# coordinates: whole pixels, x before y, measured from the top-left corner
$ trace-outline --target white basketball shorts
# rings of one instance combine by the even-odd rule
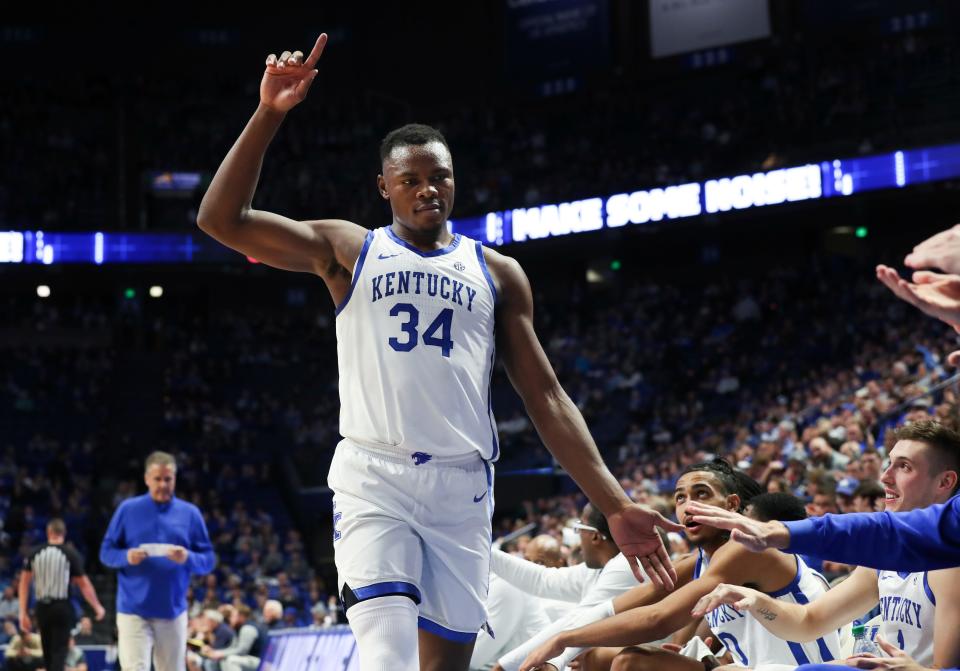
[[[420,607],[419,627],[452,641],[471,642],[485,622],[490,564],[493,466],[477,454],[458,458],[442,458],[419,452],[407,455],[374,451],[343,439],[337,447],[327,480],[334,493],[334,547],[340,593],[348,586],[357,602],[390,594],[409,595]]]

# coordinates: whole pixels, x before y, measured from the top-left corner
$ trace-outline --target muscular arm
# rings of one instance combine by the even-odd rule
[[[658,602],[670,593],[662,587],[647,583],[635,587],[616,597],[611,601],[602,603],[586,612],[582,618],[569,624],[580,627],[611,617],[615,614],[624,612],[636,608],[641,608]],[[696,562],[696,555],[689,555],[679,561],[676,566],[678,575],[677,587],[681,587],[691,582]],[[562,654],[548,661],[557,669],[563,669],[572,661],[584,652],[585,648],[579,647],[567,647]]]
[[[614,598],[613,603],[614,612],[618,614],[634,608],[646,606],[659,601],[669,593],[664,588],[649,584],[641,584]],[[678,560],[675,565],[678,575],[677,588],[685,585],[692,580],[697,558],[696,554],[689,554]]]
[[[805,605],[790,603],[776,599],[759,591],[734,585],[722,585],[703,601],[712,601],[713,605],[741,603],[740,610],[748,610],[760,624],[778,638],[798,642],[812,641],[849,623],[875,606],[879,599],[876,571],[860,567],[855,570],[849,578],[817,599]],[[705,607],[705,603],[700,603],[694,614],[700,614],[700,608]]]
[[[956,636],[960,628],[960,568],[950,569],[930,572],[927,576],[929,585],[936,599],[934,631],[934,659],[933,666],[937,668],[960,667],[960,637]]]
[[[363,243],[365,230],[353,223],[341,220],[296,221],[277,214],[253,209],[252,203],[266,151],[289,110],[304,99],[317,73],[314,68],[326,44],[327,35],[321,34],[305,62],[301,52],[284,52],[279,60],[273,55],[269,56],[260,88],[260,104],[218,169],[202,201],[197,218],[198,226],[224,245],[280,269],[315,273],[325,280],[337,304],[345,297],[350,284],[352,269]]]
[[[668,636],[694,619],[691,612],[697,601],[721,583],[739,584],[761,581],[761,588],[773,590],[780,588],[791,581],[795,574],[795,568],[789,568],[796,559],[773,550],[762,554],[754,554],[739,546],[728,543],[714,554],[706,573],[652,605],[633,609],[584,628],[562,634],[558,637],[565,646],[623,646],[654,641]]]
[[[510,380],[520,396],[531,419],[545,445],[598,509],[608,516],[618,511],[630,503],[620,484],[606,468],[579,410],[562,388],[534,331],[532,291],[526,276],[516,261],[486,249],[485,257],[497,281],[501,302],[497,313],[498,348]]]
[[[276,111],[261,103],[218,169],[201,203],[197,220],[198,226],[222,244],[274,267],[290,271],[311,272],[326,278],[335,278],[343,268],[352,268],[365,234],[364,229],[350,222],[339,220],[299,221],[251,207],[266,150],[285,117],[285,113]],[[344,237],[355,242],[356,252],[350,256],[351,244],[339,251],[348,257],[339,263],[333,242]]]

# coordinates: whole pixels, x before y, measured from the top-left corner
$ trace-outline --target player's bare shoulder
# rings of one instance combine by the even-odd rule
[[[491,275],[498,294],[497,298],[500,305],[511,303],[531,293],[528,279],[520,264],[514,259],[484,245],[482,249],[484,260]]]
[[[353,269],[358,258],[369,230],[353,222],[339,219],[323,219],[303,222],[310,227],[317,238],[326,241],[334,253],[328,258],[316,258],[315,273],[328,281],[344,274],[349,282],[352,276]]]

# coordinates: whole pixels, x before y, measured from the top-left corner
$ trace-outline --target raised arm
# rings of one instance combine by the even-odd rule
[[[336,301],[339,293],[331,283],[349,284],[351,271],[363,242],[365,230],[355,224],[341,220],[297,221],[274,213],[252,209],[252,202],[266,151],[289,110],[304,100],[317,72],[315,67],[327,41],[327,35],[322,33],[305,61],[301,51],[281,53],[280,59],[270,53],[260,87],[260,103],[247,125],[219,167],[201,203],[197,219],[198,226],[222,244],[274,267],[286,270],[315,273],[327,280]]]
[[[639,582],[645,580],[635,563],[639,561],[653,581],[672,589],[677,577],[656,527],[680,531],[682,527],[671,522],[648,507],[632,503],[604,463],[579,410],[562,388],[534,331],[532,292],[526,276],[516,261],[485,248],[485,258],[499,287],[501,299],[497,315],[498,346],[507,372],[544,444],[592,502],[606,517],[615,541],[630,563]]]

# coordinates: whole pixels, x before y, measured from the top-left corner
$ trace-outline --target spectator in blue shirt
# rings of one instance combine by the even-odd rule
[[[104,565],[118,570],[117,617],[119,662],[124,671],[149,671],[152,657],[155,671],[184,671],[187,632],[186,593],[191,575],[211,573],[216,560],[202,515],[196,506],[175,497],[176,461],[172,455],[155,451],[146,460],[144,477],[149,493],[123,501],[113,515],[100,549],[100,560]]]

